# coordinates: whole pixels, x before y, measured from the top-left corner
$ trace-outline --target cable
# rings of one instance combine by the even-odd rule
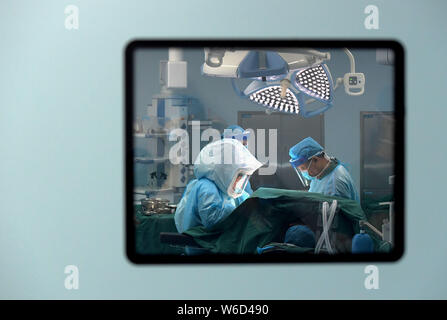
[[[329,232],[336,212],[337,204],[337,200],[334,200],[329,208],[328,202],[324,202],[322,206],[322,221],[323,229],[322,233],[319,238],[315,247],[315,254],[319,253],[325,243],[325,245],[327,250],[330,254],[334,254],[335,252],[330,243]],[[327,216],[329,210],[329,219]]]

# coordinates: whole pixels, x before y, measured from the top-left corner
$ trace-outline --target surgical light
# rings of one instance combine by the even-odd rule
[[[330,75],[325,65],[318,65],[318,66],[302,70],[296,73],[295,82],[296,80],[296,85],[300,90],[308,95],[313,98],[318,99],[325,102],[332,100],[332,80],[330,80]]]
[[[260,104],[268,108],[278,111],[289,113],[299,114],[299,103],[297,99],[290,89],[287,89],[286,94],[284,98],[281,97],[281,86],[275,85],[265,87],[257,91],[250,94],[249,99],[256,103]]]
[[[261,80],[257,78],[249,84],[243,92],[237,86],[232,78],[233,87],[237,94],[265,107],[272,111],[277,111],[292,114],[301,114],[307,118],[321,113],[332,107],[333,89],[333,82],[327,66],[322,64],[290,71],[287,75],[273,78]],[[305,107],[306,99],[312,99],[317,100],[323,104],[323,106],[312,111],[308,111]]]
[[[322,61],[331,59],[331,54],[305,48],[281,48],[277,52],[263,49],[251,50],[244,50],[226,50],[223,55],[221,64],[217,65],[209,64],[209,59],[223,53],[214,49],[205,49],[205,62],[202,66],[202,73],[210,76],[231,78],[234,91],[243,98],[248,98],[254,103],[261,105],[271,111],[278,111],[293,114],[299,114],[307,118],[323,113],[333,106],[333,92],[343,83],[346,93],[351,96],[358,96],[364,94],[365,75],[355,71],[355,60],[351,52],[346,47],[344,50],[350,61],[350,72],[345,74],[344,78],[337,78],[333,82],[328,66]],[[238,89],[235,79],[248,79],[252,81],[245,90]],[[307,111],[307,105],[318,101],[322,106]]]

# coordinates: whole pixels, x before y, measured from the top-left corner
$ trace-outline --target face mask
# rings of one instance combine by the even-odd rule
[[[328,161],[328,162],[324,168],[321,169],[319,173],[314,176],[310,176],[308,173],[308,169],[310,168],[311,163],[313,159],[312,158],[306,170],[301,172],[304,177],[309,180],[313,180],[318,177],[320,176],[320,174],[324,172],[330,164],[330,161]]]
[[[314,177],[313,177],[308,174],[308,170],[310,167],[313,159],[311,159],[308,166],[306,170],[302,171],[301,172],[301,173],[305,179],[309,180],[313,180],[316,178]]]
[[[234,181],[230,186],[228,191],[228,195],[231,197],[236,198],[242,195],[243,192],[248,182],[249,176],[245,174],[240,174],[236,177],[235,177]]]
[[[236,195],[242,194],[243,190],[242,188],[236,188],[235,187],[234,192]]]
[[[301,171],[302,176],[306,179],[309,180],[314,180],[315,178],[316,177],[312,177],[309,175],[307,170],[303,171]]]

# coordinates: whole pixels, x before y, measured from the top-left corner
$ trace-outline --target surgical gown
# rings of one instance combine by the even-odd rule
[[[339,163],[333,170],[320,179],[316,178],[311,181],[310,186],[309,192],[313,192],[320,193],[326,195],[332,196],[336,196],[353,200],[359,202],[359,197],[357,192],[353,181],[351,176],[344,166]]]
[[[183,196],[178,205],[175,215],[175,222],[178,232],[181,233],[193,227],[201,225],[207,228],[211,227],[228,216],[239,204],[249,197],[248,193],[244,191],[242,195],[235,199],[230,197],[217,188],[216,184],[207,178],[193,179],[188,185]]]
[[[243,191],[242,195],[236,198],[230,197],[226,192],[238,171],[242,168],[250,174],[256,170],[262,165],[239,141],[231,139],[223,139],[209,145],[202,149],[194,164],[194,174],[196,178],[190,181],[177,207],[174,217],[177,230],[181,233],[195,226],[203,226],[208,229],[227,217],[239,204],[249,197],[248,193]],[[237,161],[218,161],[220,156],[231,154],[237,156]],[[186,248],[187,254],[194,254],[203,253],[199,249]]]

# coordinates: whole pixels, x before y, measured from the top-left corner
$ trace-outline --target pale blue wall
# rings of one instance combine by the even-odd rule
[[[394,66],[384,65],[376,63],[376,54],[375,50],[352,50],[356,63],[356,72],[363,72],[366,78],[365,89],[365,93],[361,96],[350,96],[345,93],[342,86],[335,92],[333,108],[329,110],[325,113],[325,146],[328,153],[333,155],[350,165],[350,170],[357,187],[360,188],[360,112],[363,111],[393,111],[394,87]],[[332,56],[330,62],[328,63],[333,77],[341,77],[350,70],[349,59],[343,51],[331,51]]]

